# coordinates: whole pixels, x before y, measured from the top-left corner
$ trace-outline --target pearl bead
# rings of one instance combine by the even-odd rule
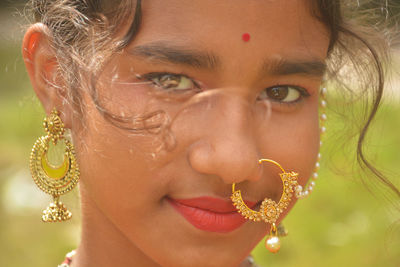
[[[76,253],[76,251],[74,250],[66,254],[66,257],[70,258],[74,256]]]
[[[327,90],[324,86],[321,90],[321,95],[324,96],[326,95],[327,91]]]
[[[326,108],[327,104],[328,103],[324,100],[321,100],[321,106],[322,108]]]
[[[313,179],[317,179],[318,177],[318,173],[314,172],[313,175]]]
[[[268,250],[273,253],[277,253],[279,251],[280,247],[280,239],[276,236],[271,236],[266,240],[265,245]]]
[[[325,133],[326,131],[326,127],[322,126],[320,130],[321,130],[321,133]]]
[[[320,167],[320,163],[318,162],[316,162],[315,167],[315,168],[317,171]]]
[[[320,160],[322,156],[321,153],[318,153],[318,159]]]

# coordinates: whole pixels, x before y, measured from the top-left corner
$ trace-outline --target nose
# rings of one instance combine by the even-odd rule
[[[204,114],[200,117],[202,121],[197,121],[202,125],[200,130],[202,133],[199,138],[190,145],[188,155],[188,159],[192,168],[198,172],[205,174],[219,176],[226,184],[237,183],[247,180],[255,181],[261,178],[262,167],[258,161],[260,157],[255,134],[257,126],[249,102],[242,97],[229,95],[225,96],[215,97],[208,100],[207,109],[205,109]]]

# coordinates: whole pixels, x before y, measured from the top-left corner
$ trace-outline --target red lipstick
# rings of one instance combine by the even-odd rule
[[[200,198],[184,199],[174,199],[168,198],[169,203],[190,223],[197,228],[201,230],[213,232],[226,233],[233,231],[243,225],[247,221],[244,217],[238,213],[230,200],[228,200],[210,197],[198,197]],[[244,202],[251,208],[253,207],[258,203],[249,201]]]

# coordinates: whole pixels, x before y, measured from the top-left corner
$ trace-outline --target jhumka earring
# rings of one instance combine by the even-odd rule
[[[298,184],[297,180],[298,174],[294,172],[286,172],[279,163],[269,159],[260,159],[258,163],[267,162],[273,163],[281,169],[282,173],[279,174],[283,185],[283,193],[278,203],[268,198],[264,199],[261,204],[260,211],[255,211],[249,208],[244,202],[241,195],[241,191],[235,189],[235,183],[232,184],[232,194],[231,199],[238,212],[246,218],[255,222],[262,221],[271,224],[270,235],[267,239],[265,245],[268,250],[274,253],[278,252],[280,248],[280,241],[278,235],[278,230],[276,222],[282,212],[289,206],[292,197]]]
[[[53,201],[46,210],[43,211],[42,221],[46,222],[58,222],[65,221],[71,218],[72,214],[59,200],[59,196],[68,192],[73,189],[78,182],[80,174],[73,145],[68,140],[64,138],[64,125],[59,116],[59,112],[54,108],[50,115],[44,119],[43,125],[47,135],[38,138],[32,149],[30,160],[30,168],[32,177],[37,186],[43,191],[53,197]],[[49,150],[50,142],[55,146],[62,139],[65,144],[64,160],[60,166],[55,166],[49,163],[47,155]]]

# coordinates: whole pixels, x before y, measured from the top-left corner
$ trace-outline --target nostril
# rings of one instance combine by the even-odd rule
[[[262,164],[259,164],[257,159],[257,161],[255,165],[256,171],[254,173],[254,178],[250,180],[256,181],[260,180],[262,178],[263,172],[263,168]]]
[[[263,174],[263,169],[262,165],[258,164],[258,160],[255,156],[253,161],[249,159],[246,163],[248,163],[245,165],[246,169],[247,170],[241,172],[247,174],[247,176],[245,177],[241,177],[237,178],[241,181],[242,181],[246,180],[255,182],[261,179],[261,178]]]

